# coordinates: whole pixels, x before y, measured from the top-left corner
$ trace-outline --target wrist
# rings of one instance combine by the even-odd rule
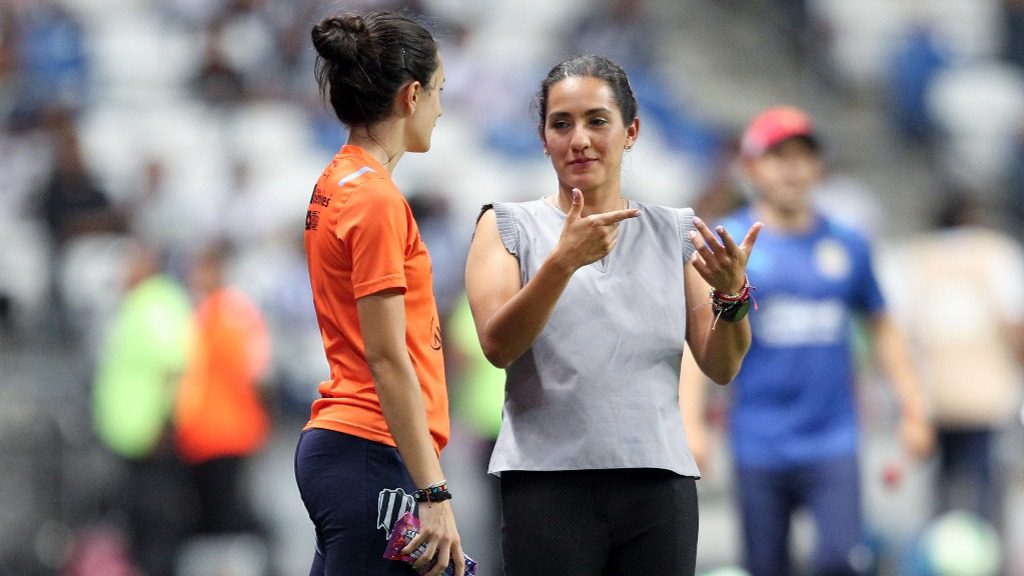
[[[738,286],[731,287],[729,291],[715,289],[714,292],[724,297],[731,298],[740,298],[743,294],[744,290],[749,287],[749,282],[747,277],[745,274]]]
[[[716,322],[720,319],[729,322],[737,322],[745,318],[753,301],[751,292],[756,288],[750,285],[748,277],[744,275],[742,286],[735,293],[726,293],[717,289],[712,290],[710,296],[712,309]]]
[[[555,273],[569,279],[581,266],[575,263],[572,259],[567,257],[562,250],[556,247],[549,256],[546,264],[550,266]]]
[[[413,494],[414,501],[418,503],[435,503],[450,500],[452,496],[447,487],[446,481],[442,481],[434,483],[424,488],[416,490]]]

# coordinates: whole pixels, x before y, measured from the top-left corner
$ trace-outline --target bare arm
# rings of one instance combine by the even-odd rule
[[[743,358],[750,346],[751,336],[749,321],[746,317],[737,322],[715,321],[709,299],[710,287],[696,271],[691,264],[687,264],[685,269],[687,310],[686,337],[696,364],[703,373],[714,382],[722,385],[729,384],[739,371]]]
[[[516,257],[506,251],[499,235],[494,210],[482,214],[470,247],[466,269],[466,290],[483,352],[490,362],[501,369],[509,366],[531,346],[547,322],[554,307],[575,270],[572,265],[554,254],[544,263],[535,276],[525,287],[521,285],[519,263]]]
[[[424,488],[445,478],[430,435],[422,391],[405,343],[406,321],[404,295],[397,291],[383,291],[357,300],[358,315],[367,358],[384,416],[405,465],[417,488]],[[428,548],[422,557],[424,562],[432,560],[436,551],[438,562],[431,574],[436,575],[451,561],[456,564],[459,575],[463,574],[464,566],[460,540],[449,501],[419,505],[421,532],[407,548],[413,550],[422,542],[428,542]]]
[[[561,237],[552,252],[527,284],[521,285],[519,261],[506,250],[501,240],[493,210],[485,212],[478,222],[467,260],[466,275],[467,294],[484,354],[493,365],[506,368],[530,348],[546,324],[554,308],[576,270],[608,254],[617,239],[617,222],[638,215],[637,210],[623,210],[580,217],[583,204],[582,194],[575,194]]]
[[[869,320],[872,338],[880,365],[892,386],[900,403],[901,423],[901,432],[906,450],[916,457],[924,457],[930,454],[934,445],[934,434],[928,419],[923,391],[912,362],[905,340],[889,316],[883,313],[873,315]]]

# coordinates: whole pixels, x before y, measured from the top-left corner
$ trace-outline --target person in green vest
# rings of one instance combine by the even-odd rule
[[[138,243],[127,250],[126,290],[112,319],[97,363],[92,400],[94,427],[100,443],[124,462],[126,484],[114,496],[128,520],[124,530],[131,537],[133,556],[148,576],[170,576],[173,572],[175,543],[181,532],[186,512],[181,504],[182,466],[173,453],[170,431],[176,388],[187,358],[191,326],[191,305],[187,292],[177,281],[162,272],[157,253]]]

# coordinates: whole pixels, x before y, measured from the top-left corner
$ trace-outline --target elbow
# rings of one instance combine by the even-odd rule
[[[514,362],[516,358],[496,352],[485,352],[485,356],[490,363],[494,366],[501,369],[506,369]]]
[[[483,353],[487,360],[494,366],[501,369],[506,369],[517,359],[519,355],[512,355],[502,347],[493,342],[481,342]]]
[[[398,368],[398,362],[393,358],[385,354],[376,354],[367,352],[365,356],[372,377],[375,383],[379,386],[383,383],[385,385],[393,380],[392,376]]]
[[[714,383],[718,385],[723,386],[730,384],[733,380],[738,372],[739,371],[733,371],[726,373],[725,372],[718,374],[708,376]]]
[[[706,374],[713,382],[721,386],[729,385],[735,378],[739,372],[741,365],[740,363],[730,363],[729,365],[717,367],[716,369],[708,370]]]

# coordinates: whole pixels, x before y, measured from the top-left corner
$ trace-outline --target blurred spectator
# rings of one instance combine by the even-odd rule
[[[875,279],[869,245],[861,235],[832,221],[815,207],[810,193],[823,174],[819,133],[807,113],[789,106],[767,109],[754,118],[743,135],[740,157],[744,172],[754,192],[751,205],[724,219],[723,224],[735,238],[756,219],[765,223],[747,267],[760,309],[750,314],[752,345],[732,386],[729,413],[729,433],[734,460],[746,568],[753,576],[791,574],[796,567],[789,554],[792,517],[802,509],[812,516],[817,536],[812,569],[815,574],[854,575],[869,569],[872,563],[865,541],[861,507],[860,434],[854,390],[856,371],[852,355],[852,332],[860,319],[869,330],[877,358],[899,401],[904,446],[910,454],[920,457],[930,452],[932,439],[921,392],[902,339],[886,311],[884,300]],[[687,413],[701,414],[702,409],[695,405]],[[687,431],[704,424],[698,418]],[[692,437],[699,440],[707,436],[702,431]],[[700,389],[691,401],[700,402]]]
[[[1024,355],[1024,250],[1015,241],[987,224],[974,198],[959,193],[946,198],[939,207],[932,230],[911,240],[891,261],[890,285],[894,309],[915,346],[917,363],[924,378],[937,431],[940,462],[938,478],[939,513],[956,508],[976,513],[996,526],[1002,526],[1002,474],[996,460],[995,443],[999,433],[1012,423],[1020,402]]]
[[[91,286],[73,287],[78,293],[69,293],[70,286],[64,280],[65,270],[82,260],[74,256],[91,249],[89,239],[95,239],[104,234],[121,234],[127,230],[127,222],[123,213],[112,204],[84,159],[79,140],[78,128],[67,110],[52,110],[47,116],[45,125],[50,137],[52,153],[50,171],[43,177],[37,199],[37,210],[50,237],[49,247],[57,270],[50,278],[49,296],[52,302],[51,319],[56,322],[61,337],[69,337],[72,329],[87,333],[96,327],[91,318],[85,318],[93,311],[76,309],[74,302],[87,299]]]
[[[87,103],[88,87],[88,64],[84,28],[71,12],[56,0],[40,0],[24,11],[16,41],[22,77],[18,95],[19,105],[30,114],[37,114],[54,107],[78,110]]]
[[[889,108],[899,135],[909,142],[928,143],[932,136],[934,129],[927,105],[926,98],[928,88],[938,71],[949,64],[951,56],[946,48],[940,43],[934,30],[926,25],[916,25],[910,27],[905,36],[898,45],[892,61],[889,80]]]
[[[269,364],[270,346],[267,329],[261,312],[244,294],[226,286],[224,276],[225,252],[218,244],[198,256],[191,272],[191,287],[198,300],[194,317],[195,335],[177,397],[174,420],[177,451],[188,466],[199,504],[197,530],[201,533],[252,532],[257,530],[243,482],[246,461],[265,444],[269,430],[269,417],[262,400],[260,384]]]
[[[229,59],[224,49],[224,20],[216,19],[205,30],[203,57],[193,81],[193,88],[200,99],[213,106],[228,106],[241,104],[246,97],[246,85],[242,74]]]
[[[57,109],[48,114],[46,125],[52,140],[53,157],[52,166],[40,192],[39,203],[41,215],[47,225],[54,244],[58,249],[71,239],[80,235],[98,232],[124,232],[127,228],[125,218],[111,203],[85,161],[80,145],[78,131],[73,118],[67,110]]]
[[[127,290],[115,315],[98,363],[93,389],[93,415],[95,430],[103,445],[124,460],[128,474],[123,487],[114,497],[128,515],[125,530],[132,540],[132,554],[148,576],[172,576],[173,556],[181,537],[183,519],[181,467],[173,453],[170,428],[177,384],[185,366],[191,310],[187,294],[177,282],[161,273],[159,259],[153,251],[139,244],[133,252],[127,265]]]

